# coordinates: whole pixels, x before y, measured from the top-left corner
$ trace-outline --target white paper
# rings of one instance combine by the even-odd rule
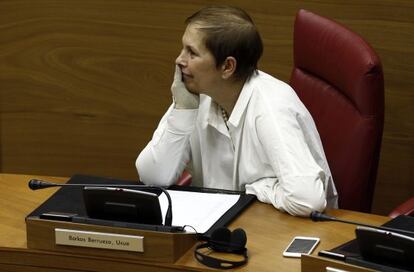
[[[240,199],[240,194],[205,193],[184,191],[168,190],[172,201],[172,211],[173,215],[172,226],[183,226],[187,225],[191,226],[199,233],[204,233],[226,212]],[[159,198],[163,219],[164,220],[168,205],[168,201],[165,194],[161,194]],[[189,227],[184,229],[188,232],[195,232]]]

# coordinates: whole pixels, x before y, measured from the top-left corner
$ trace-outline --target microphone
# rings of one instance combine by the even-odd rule
[[[361,226],[388,231],[395,232],[408,235],[413,235],[414,233],[414,232],[398,229],[382,226],[375,226],[358,222],[340,219],[336,217],[327,215],[317,211],[313,211],[310,215],[311,220],[316,222],[317,221],[332,221]]]
[[[158,186],[146,185],[135,185],[113,184],[66,184],[54,183],[37,179],[32,179],[28,182],[28,186],[31,190],[35,190],[42,189],[52,187],[86,187],[90,186],[97,187],[124,187],[133,188],[150,189],[154,189],[159,190],[165,194],[168,200],[168,206],[167,211],[165,216],[164,225],[167,226],[172,226],[172,203],[170,195],[166,189],[162,187]]]

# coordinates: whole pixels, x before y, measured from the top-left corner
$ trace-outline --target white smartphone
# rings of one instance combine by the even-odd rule
[[[320,239],[316,237],[295,236],[283,253],[283,256],[288,257],[301,257],[302,253],[307,255],[311,253],[317,245],[319,243]]]

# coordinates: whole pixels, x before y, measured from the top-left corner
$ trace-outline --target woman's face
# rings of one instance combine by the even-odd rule
[[[186,87],[190,92],[200,94],[198,93],[208,94],[214,89],[221,77],[220,69],[217,69],[215,59],[209,50],[205,47],[204,40],[204,33],[196,28],[200,26],[196,24],[189,24],[186,29],[182,38],[183,48],[176,60],[176,63],[181,69],[183,81]]]

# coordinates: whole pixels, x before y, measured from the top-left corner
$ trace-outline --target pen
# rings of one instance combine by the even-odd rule
[[[318,252],[318,255],[323,257],[327,257],[333,259],[343,261],[345,261],[346,257],[346,256],[342,254],[329,251],[325,250],[322,250]]]

